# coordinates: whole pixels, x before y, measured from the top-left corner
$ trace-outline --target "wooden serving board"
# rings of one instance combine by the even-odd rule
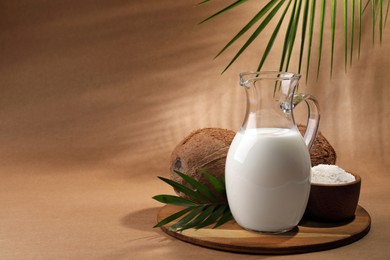
[[[280,234],[268,234],[249,231],[242,228],[235,222],[231,221],[213,230],[212,226],[196,230],[192,229],[185,230],[181,232],[175,232],[168,229],[169,226],[175,223],[175,221],[161,227],[164,232],[178,239],[194,244],[210,248],[243,253],[262,254],[288,254],[301,253],[325,250],[343,246],[354,242],[365,236],[370,231],[371,219],[365,208],[358,206],[355,214],[355,218],[347,222],[329,223],[322,223],[303,219],[296,228],[291,231]],[[166,205],[159,210],[157,220],[159,221],[180,210],[181,208],[176,206]]]

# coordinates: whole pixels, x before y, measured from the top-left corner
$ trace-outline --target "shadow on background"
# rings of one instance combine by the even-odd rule
[[[196,22],[209,13],[210,9],[198,7],[195,13],[192,3],[145,1],[138,2],[119,0],[107,2],[83,1],[76,4],[60,3],[41,0],[39,9],[28,1],[22,1],[2,3],[2,16],[0,41],[2,41],[0,75],[1,84],[0,107],[1,132],[0,136],[2,165],[29,165],[63,167],[90,167],[113,160],[118,164],[131,165],[134,161],[127,159],[133,155],[153,151],[169,151],[176,139],[173,135],[178,131],[169,129],[169,124],[174,121],[181,125],[177,118],[189,111],[178,112],[175,118],[170,111],[183,105],[181,101],[172,106],[176,100],[193,98],[194,89],[181,83],[182,79],[175,79],[191,72],[195,74],[205,68],[195,65],[211,57],[204,50],[211,46],[209,41],[194,41],[199,35],[199,30],[193,35]]]
[[[159,230],[159,228],[154,229],[153,227],[157,222],[157,214],[160,208],[158,207],[153,207],[155,208],[151,208],[145,209],[131,213],[125,216],[120,220],[121,224],[122,225],[128,228],[129,228],[142,231],[149,230],[147,231],[154,230]]]

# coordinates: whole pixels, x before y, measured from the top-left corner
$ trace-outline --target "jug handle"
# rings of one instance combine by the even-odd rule
[[[317,134],[319,126],[320,120],[320,114],[319,105],[317,99],[313,96],[307,94],[299,93],[294,95],[293,102],[293,108],[294,108],[304,100],[307,106],[308,114],[306,130],[304,134],[303,138],[309,150],[310,150],[315,141]]]

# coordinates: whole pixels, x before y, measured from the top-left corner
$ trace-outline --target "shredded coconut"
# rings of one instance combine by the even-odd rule
[[[323,184],[339,184],[351,182],[355,181],[355,177],[341,168],[335,165],[331,165],[321,164],[316,166],[312,167],[311,174],[311,181],[312,183]]]

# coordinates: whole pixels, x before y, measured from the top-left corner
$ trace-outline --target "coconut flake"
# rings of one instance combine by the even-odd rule
[[[311,174],[311,181],[312,183],[323,184],[338,184],[347,183],[355,181],[355,177],[341,168],[335,165],[320,164],[316,166],[312,167]]]

